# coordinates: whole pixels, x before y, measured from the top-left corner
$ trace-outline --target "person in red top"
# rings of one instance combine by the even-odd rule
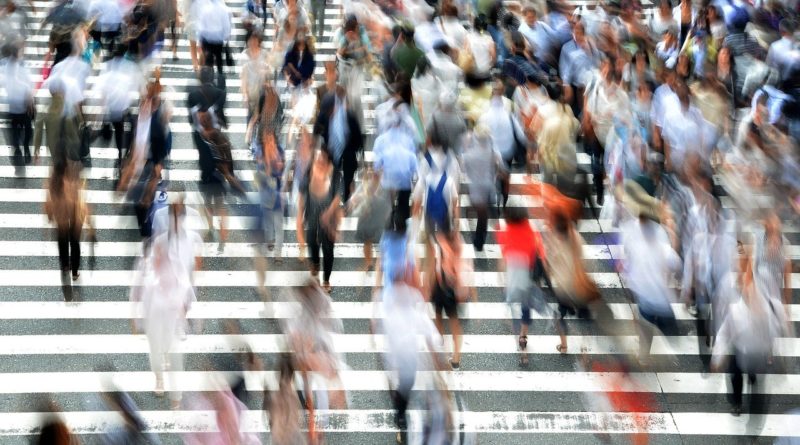
[[[541,314],[549,310],[540,288],[531,282],[531,271],[536,269],[537,264],[541,265],[545,255],[541,236],[533,227],[528,220],[527,209],[510,207],[505,209],[505,227],[496,226],[496,239],[501,248],[503,260],[499,262],[499,270],[505,270],[506,276],[506,301],[511,307],[513,318],[513,331],[515,335],[519,335],[520,366],[526,366],[528,362],[526,349],[528,328],[531,322],[530,312],[532,308]]]

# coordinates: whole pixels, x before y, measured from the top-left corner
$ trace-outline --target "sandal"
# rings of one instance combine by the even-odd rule
[[[452,358],[449,362],[453,370],[458,370],[460,367],[460,362],[453,361]]]
[[[328,281],[324,282],[323,282],[322,286],[325,291],[325,292],[330,294],[332,288],[330,282],[326,282]]]
[[[568,346],[559,344],[556,346],[556,350],[560,353],[563,354],[567,354],[567,347]]]
[[[521,351],[525,351],[527,347],[527,335],[520,335],[518,341],[519,347]]]
[[[527,355],[524,355],[520,357],[519,363],[519,367],[527,367],[529,363],[529,359],[528,359]]]

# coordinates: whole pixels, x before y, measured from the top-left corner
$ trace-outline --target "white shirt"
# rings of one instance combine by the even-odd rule
[[[100,31],[113,31],[118,29],[123,19],[123,13],[118,0],[93,0],[89,7],[89,17],[95,17]]]
[[[488,33],[479,34],[474,32],[472,32],[467,35],[467,39],[473,56],[475,70],[480,73],[485,73],[490,71],[493,65],[492,63],[491,52],[494,48],[495,44],[491,37]]]
[[[52,68],[50,76],[43,86],[46,90],[48,87],[48,83],[54,79],[62,78],[65,89],[64,94],[65,106],[65,110],[73,110],[75,106],[83,101],[86,87],[86,81],[91,72],[91,67],[79,56],[69,56],[57,64]]]
[[[104,100],[104,104],[112,120],[115,120],[131,107],[132,100],[138,98],[138,94],[144,86],[145,82],[144,78],[138,66],[133,62],[123,58],[116,58],[107,62],[105,70],[99,77],[95,86]]]
[[[479,125],[484,125],[489,129],[494,146],[505,160],[509,159],[514,156],[515,146],[514,132],[518,126],[516,119],[510,113],[511,106],[509,99],[503,98],[493,97],[490,102],[489,108],[485,114],[479,119]]]
[[[18,114],[23,114],[27,112],[28,106],[33,101],[33,89],[30,72],[22,60],[7,58],[2,61],[2,82],[6,90],[6,98],[8,102],[9,109],[9,113]]]
[[[690,105],[688,110],[684,112],[682,108],[675,112],[666,115],[663,127],[662,135],[669,144],[669,151],[670,161],[673,167],[681,169],[687,155],[691,152],[699,153],[703,159],[708,159],[705,155],[711,153],[705,153],[706,147],[703,141],[707,124],[700,111],[697,107]]]
[[[198,19],[197,24],[197,32],[198,40],[204,40],[214,43],[222,43],[230,39],[231,31],[231,15],[229,9],[222,0],[206,0],[204,1],[196,1],[192,8],[200,12],[196,15]]]
[[[790,38],[785,36],[770,45],[767,56],[766,63],[772,67],[776,68],[780,74],[782,79],[787,79],[789,72],[793,65],[800,61],[800,52],[795,47],[795,42]]]
[[[669,237],[664,229],[657,223],[650,221],[642,223],[636,217],[621,224],[620,229],[625,255],[624,267],[626,284],[634,292],[640,309],[644,312],[650,314],[667,316],[673,313],[670,304],[676,299],[669,285],[669,275],[680,268],[680,258],[671,246]]]

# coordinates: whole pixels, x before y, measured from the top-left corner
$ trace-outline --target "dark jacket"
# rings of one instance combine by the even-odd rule
[[[312,78],[316,64],[314,54],[307,49],[303,52],[301,60],[299,51],[297,51],[294,45],[291,50],[286,53],[283,69],[284,73],[289,74],[289,79],[292,85],[297,86],[311,78]],[[287,69],[290,64],[300,73],[299,77],[291,70]]]
[[[189,122],[194,126],[193,115],[193,109],[197,106],[197,111],[204,112],[213,106],[215,110],[215,114],[221,125],[227,129],[228,122],[224,112],[224,108],[226,104],[226,91],[212,84],[203,84],[205,85],[196,86],[189,89],[187,100],[187,107],[189,110]]]
[[[347,109],[347,124],[348,128],[347,139],[341,161],[341,165],[337,166],[342,168],[353,169],[357,168],[358,164],[357,156],[359,151],[363,150],[364,140],[361,127],[355,114],[349,109]],[[329,127],[335,104],[335,94],[329,94],[322,100],[319,113],[314,126],[314,134],[323,139],[322,147],[330,153],[333,160],[333,154],[332,149],[328,147]]]

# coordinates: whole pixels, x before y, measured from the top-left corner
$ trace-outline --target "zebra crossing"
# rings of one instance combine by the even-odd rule
[[[504,302],[504,276],[497,270],[501,252],[495,243],[476,253],[468,243],[464,254],[476,264],[471,285],[478,287],[478,302],[464,303],[461,370],[439,373],[463,403],[455,423],[483,444],[598,443],[607,432],[612,443],[625,443],[644,426],[654,444],[742,443],[758,424],[762,443],[771,443],[775,437],[799,434],[800,416],[787,413],[800,406],[800,341],[788,337],[776,343],[776,367],[761,379],[758,391],[771,399],[767,412],[737,418],[728,414],[726,374],[704,373],[699,357],[711,353],[696,334],[694,317],[681,305],[675,305],[680,336],[657,336],[652,345],[653,363],[633,373],[588,371],[585,362],[637,352],[636,307],[630,301],[613,261],[625,257],[610,221],[592,218],[587,208],[578,228],[586,243],[583,253],[589,273],[598,284],[614,316],[617,337],[611,338],[587,321],[569,318],[568,353],[559,354],[552,320],[534,313],[528,343],[531,365],[526,369],[518,368],[516,338],[511,334],[511,314]],[[56,246],[41,207],[46,197],[48,154],[44,152],[39,164],[20,169],[11,165],[9,145],[0,145],[0,443],[27,443],[41,424],[45,398],[57,401],[70,428],[86,443],[97,443],[102,432],[122,419],[103,404],[101,394],[119,390],[130,392],[149,428],[166,443],[181,443],[182,434],[215,430],[215,413],[201,409],[170,410],[169,401],[154,396],[155,378],[149,370],[147,338],[131,333],[129,323],[141,309],[128,298],[135,258],[142,252],[137,224],[131,207],[113,191],[117,150],[99,140],[92,149],[92,166],[84,170],[87,200],[92,208],[98,243],[83,243],[85,257],[74,302],[63,302]],[[249,397],[242,418],[242,430],[257,433],[266,442],[268,434],[261,403],[261,390],[277,387],[277,356],[286,349],[279,322],[294,315],[298,307],[289,300],[289,288],[300,284],[309,276],[299,259],[294,217],[284,219],[284,262],[271,265],[266,280],[273,300],[265,304],[255,290],[254,249],[245,233],[254,221],[246,205],[229,205],[229,239],[222,253],[208,238],[203,247],[203,268],[194,276],[199,298],[187,315],[191,328],[181,345],[186,370],[168,377],[187,399],[217,389],[220,382],[241,376],[237,356],[250,349],[264,362],[264,371],[244,373]],[[349,368],[342,372],[341,387],[348,392],[348,409],[330,411],[322,428],[331,444],[395,444],[396,432],[381,355],[385,348],[383,336],[370,334],[370,319],[389,315],[371,303],[375,272],[358,272],[364,254],[355,240],[356,218],[345,217],[341,226],[342,236],[336,247],[332,285],[333,313],[343,321],[343,333],[334,339]],[[171,90],[164,95],[175,104],[169,181],[186,185],[186,204],[199,206],[197,159],[184,106],[186,88],[194,84],[186,39],[179,39],[178,62],[165,53],[162,83]],[[228,67],[228,114],[237,175],[249,183],[254,173],[248,149],[243,146],[246,113],[239,90],[238,68]],[[653,396],[656,402],[649,413],[621,413],[591,404],[620,379],[629,382],[620,392]],[[322,78],[321,62],[335,58],[331,38],[342,16],[339,0],[327,3],[324,36],[317,44],[317,80]],[[31,34],[24,52],[37,82],[47,41],[46,29]],[[534,223],[541,226],[541,201],[518,193],[524,176],[514,173],[509,205],[530,208]],[[475,224],[463,183],[459,227],[467,239]],[[363,96],[368,134],[374,131],[372,107],[380,101],[378,89],[368,85]],[[790,320],[800,323],[800,274],[793,273]],[[800,257],[798,226],[786,230],[794,266]],[[424,412],[411,408],[409,430],[421,431]],[[84,110],[91,116],[100,112],[97,96],[89,92]],[[38,21],[54,2],[36,0]],[[270,50],[275,24],[269,22],[265,47]],[[37,92],[40,112],[46,107],[47,91]],[[208,229],[205,219],[192,222],[202,234]],[[240,334],[229,334],[229,322],[238,321]],[[227,1],[231,9],[241,9],[242,1]],[[239,52],[244,43],[235,40],[232,51]],[[445,336],[445,350],[452,350],[451,337]],[[588,157],[581,155],[578,162],[588,166]],[[244,33],[234,30],[236,40]]]

